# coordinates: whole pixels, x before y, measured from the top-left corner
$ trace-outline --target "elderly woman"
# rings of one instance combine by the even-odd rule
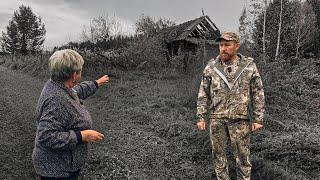
[[[43,179],[77,179],[81,169],[84,165],[87,158],[88,149],[88,142],[95,142],[103,139],[104,135],[92,129],[92,120],[90,115],[86,108],[82,103],[82,101],[97,91],[98,87],[108,82],[109,78],[106,75],[95,81],[87,81],[80,83],[82,69],[84,62],[83,58],[76,52],[69,49],[56,51],[49,59],[49,66],[51,78],[45,85],[39,98],[37,106],[37,129],[34,148],[32,157],[36,173]]]

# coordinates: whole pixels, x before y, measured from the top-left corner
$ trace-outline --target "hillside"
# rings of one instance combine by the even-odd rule
[[[168,179],[208,179],[212,177],[211,153],[208,132],[199,132],[196,128],[195,123],[196,99],[200,77],[200,73],[191,74],[184,74],[172,69],[165,69],[159,72],[145,72],[141,70],[128,71],[114,70],[110,83],[85,102],[94,120],[94,128],[102,132],[107,136],[104,141],[91,145],[90,159],[82,173],[83,179],[153,179],[157,178]],[[266,93],[267,113],[265,119],[265,127],[262,131],[252,135],[252,143],[253,179],[316,179],[319,175],[320,170],[319,119],[320,94],[319,60],[311,59],[302,59],[299,65],[291,65],[289,59],[271,63],[262,63],[257,60],[263,79]],[[36,70],[32,64],[25,66],[21,62],[27,61],[17,59],[18,64],[11,63],[9,58],[0,60],[5,66],[13,68],[19,71],[14,71],[4,67],[0,68],[1,93],[0,116],[2,129],[1,134],[2,139],[0,151],[5,152],[0,156],[1,162],[0,178],[8,179],[13,178],[34,179],[34,173],[31,162],[31,154],[35,128],[34,109],[37,98],[46,79],[45,66],[45,61],[35,57],[33,61],[38,63]],[[84,79],[95,79],[98,73],[89,68]]]

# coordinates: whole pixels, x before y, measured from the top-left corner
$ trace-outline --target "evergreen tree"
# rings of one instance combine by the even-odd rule
[[[37,17],[32,11],[32,9],[28,6],[21,5],[17,11],[15,11],[11,21],[10,19],[9,24],[6,28],[7,32],[2,32],[2,42],[3,50],[12,54],[16,53],[20,53],[24,55],[30,53],[34,53],[40,51],[43,43],[44,43],[45,37],[46,32],[44,23],[42,23],[41,17]]]
[[[7,29],[7,33],[6,35],[3,31],[2,34],[3,37],[2,40],[4,43],[2,45],[3,50],[12,54],[14,54],[18,52],[19,50],[19,37],[18,28],[15,22],[11,20],[10,22],[9,20],[9,25],[5,28]]]
[[[249,41],[249,23],[247,15],[247,11],[246,7],[244,7],[241,15],[239,19],[239,30],[240,38],[243,44],[245,41]]]

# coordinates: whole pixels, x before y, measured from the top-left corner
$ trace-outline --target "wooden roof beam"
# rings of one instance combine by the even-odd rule
[[[216,31],[210,24],[210,22],[206,21],[205,20],[204,25],[210,32],[215,32]]]
[[[197,32],[198,36],[199,39],[201,37],[201,33],[197,27],[196,29],[195,27],[194,32]]]
[[[206,30],[210,32],[211,31],[207,28],[203,22],[200,22],[200,23]]]
[[[201,27],[200,32],[201,30],[202,34],[206,35],[208,33],[206,29],[201,23],[201,21],[199,25]]]
[[[210,18],[206,18],[207,21],[214,30],[217,31],[219,30],[211,20]]]
[[[192,31],[189,35],[190,35],[191,33],[192,37],[196,37],[196,34]]]
[[[206,33],[205,32],[204,30],[199,28],[197,24],[197,26],[195,30],[199,33],[199,34],[200,37],[204,37]]]
[[[196,38],[199,38],[200,36],[199,30],[198,32],[195,28],[193,32],[194,33]]]

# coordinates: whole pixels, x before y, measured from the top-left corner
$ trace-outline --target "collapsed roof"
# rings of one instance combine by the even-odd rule
[[[174,26],[161,30],[158,35],[159,36],[167,42],[165,43],[171,43],[177,41],[187,41],[196,44],[198,44],[204,41],[209,42],[207,43],[213,44],[215,39],[220,35],[220,31],[208,16],[202,16],[202,17]]]

